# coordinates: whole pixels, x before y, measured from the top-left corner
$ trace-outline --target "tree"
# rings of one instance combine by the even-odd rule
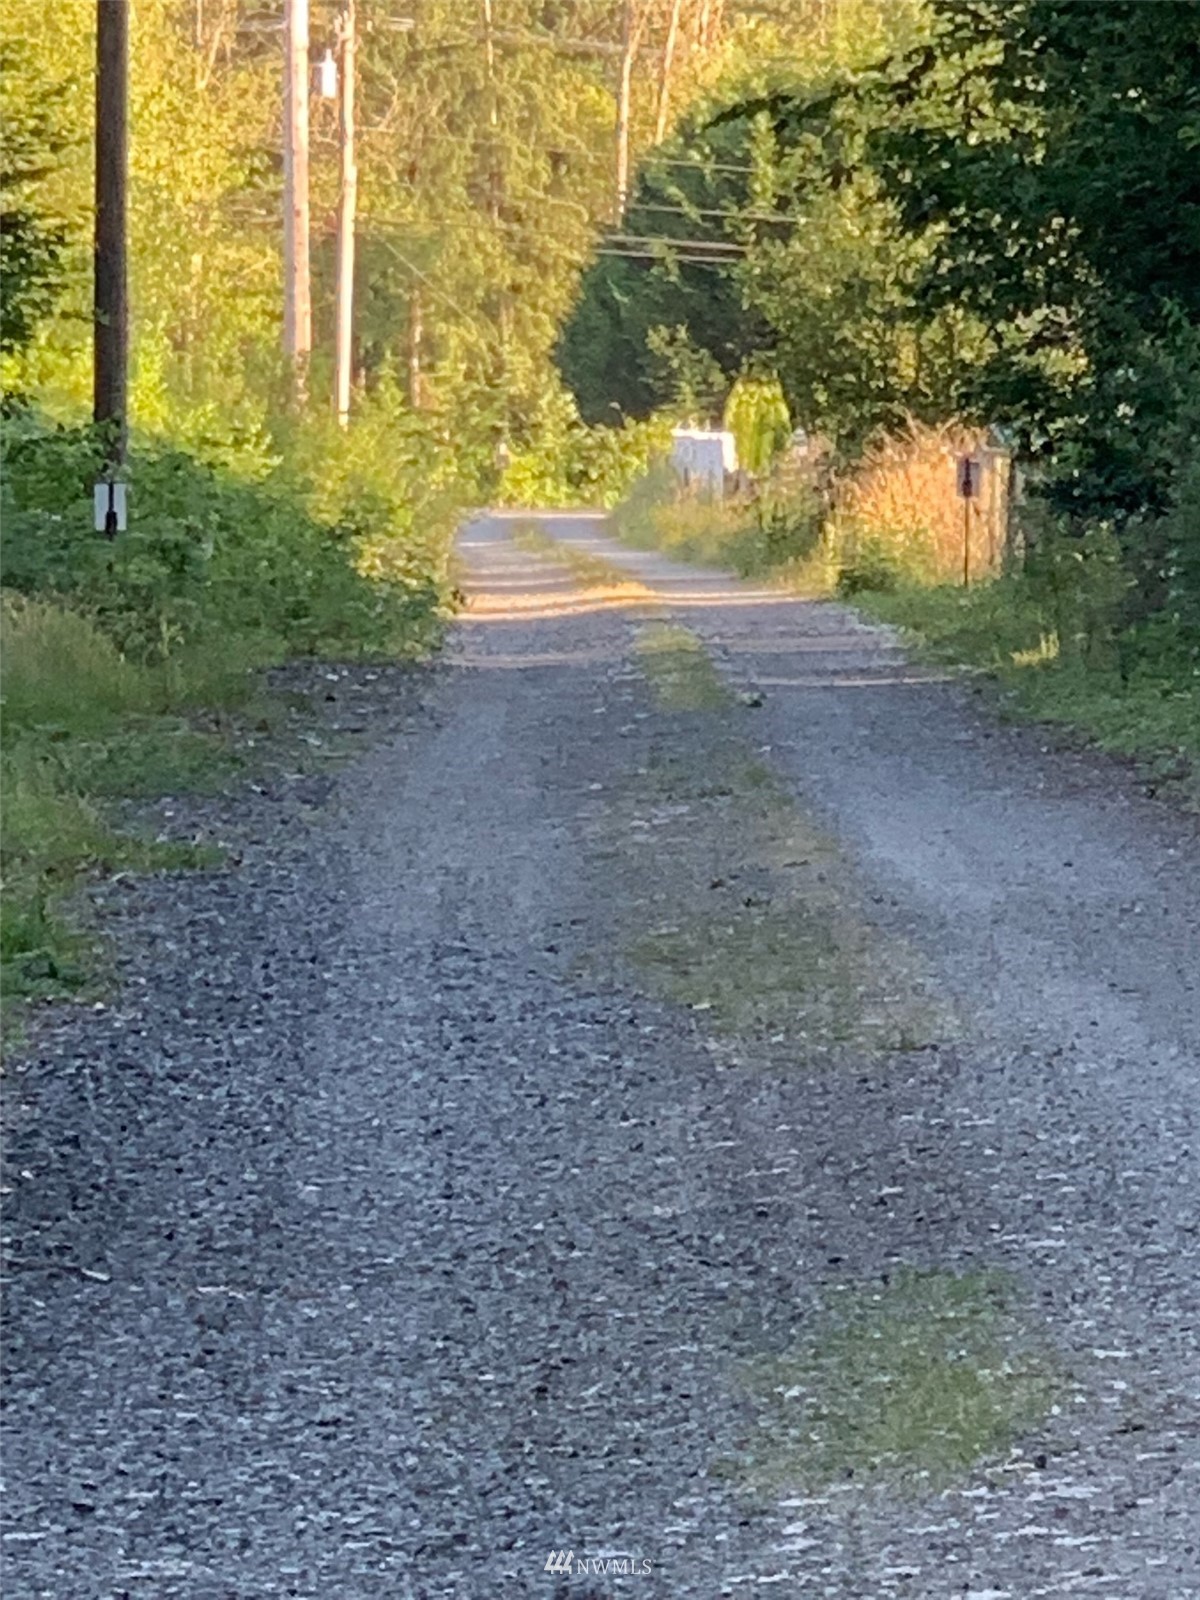
[[[58,112],[65,86],[35,74],[9,42],[0,47],[0,117],[5,131],[0,155],[0,354],[13,354],[28,346],[37,327],[51,312],[61,288],[66,227],[39,202],[39,188],[59,162],[66,140]]]

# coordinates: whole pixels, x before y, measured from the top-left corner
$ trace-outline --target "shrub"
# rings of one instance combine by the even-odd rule
[[[142,442],[130,452],[130,529],[110,544],[92,532],[91,486],[100,452],[92,429],[49,429],[26,417],[6,426],[6,480],[3,535],[4,582],[28,594],[52,595],[87,613],[129,661],[162,664],[211,641],[235,639],[237,653],[267,660],[290,654],[383,652],[431,625],[440,599],[430,550],[411,555],[398,512],[366,489],[342,496],[337,519],[323,520],[307,507],[296,479],[279,464],[257,482],[165,446]]]
[[[812,475],[790,473],[770,477],[757,493],[723,499],[683,492],[670,462],[661,457],[635,482],[613,511],[612,524],[619,538],[634,546],[658,548],[681,559],[727,566],[746,577],[791,576],[812,584],[820,552],[820,536],[823,504],[820,490]]]
[[[837,592],[845,598],[868,592],[886,593],[893,591],[899,586],[901,571],[894,552],[886,543],[880,540],[863,539],[858,545],[854,554],[840,564],[836,581]]]
[[[739,468],[757,476],[766,473],[787,445],[792,431],[787,403],[778,380],[742,375],[733,386],[725,406],[723,424],[734,436]]]

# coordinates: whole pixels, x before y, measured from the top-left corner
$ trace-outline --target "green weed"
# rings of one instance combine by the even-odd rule
[[[884,1482],[932,1492],[964,1478],[977,1463],[1002,1457],[1019,1438],[1042,1423],[1065,1383],[1057,1363],[1032,1335],[1028,1316],[1012,1281],[1000,1274],[903,1271],[878,1288],[845,1287],[829,1296],[826,1309],[800,1343],[789,1351],[745,1362],[736,1376],[753,1412],[753,1429],[739,1470],[757,1491],[770,1494],[791,1488],[818,1489],[834,1482]]]
[[[732,704],[732,698],[719,677],[703,644],[691,630],[675,624],[652,623],[640,632],[636,646],[640,667],[651,684],[660,707],[665,710],[679,712],[720,710]]]
[[[185,679],[169,682],[163,666],[131,663],[90,619],[58,604],[7,594],[0,603],[3,632],[2,694],[5,748],[0,763],[0,853],[3,857],[3,883],[0,887],[0,982],[5,1000],[65,994],[85,983],[95,969],[95,953],[68,910],[72,891],[84,876],[121,870],[159,870],[210,864],[220,856],[192,846],[143,840],[114,827],[102,808],[104,800],[219,787],[235,768],[225,738],[198,730],[163,709],[197,687]],[[231,677],[224,680],[227,701],[244,691]],[[243,663],[230,670],[248,683]]]
[[[66,905],[81,876],[95,872],[171,870],[219,864],[220,853],[203,846],[147,840],[115,829],[86,795],[68,786],[60,762],[28,740],[5,750],[0,772],[4,803],[0,815],[0,850],[5,868],[0,895],[0,991],[4,1000],[67,994],[82,985],[95,970],[94,951]]]

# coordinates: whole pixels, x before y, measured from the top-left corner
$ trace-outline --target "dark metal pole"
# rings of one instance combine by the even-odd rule
[[[95,125],[94,343],[94,421],[112,430],[108,453],[109,474],[115,473],[125,458],[127,424],[128,314],[126,249],[127,225],[128,22],[128,0],[97,0],[96,110]]]

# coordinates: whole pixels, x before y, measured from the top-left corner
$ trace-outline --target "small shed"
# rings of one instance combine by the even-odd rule
[[[730,431],[693,428],[677,428],[672,432],[671,462],[684,487],[710,494],[717,498],[723,497],[727,475],[736,473],[738,464],[734,435]]]

